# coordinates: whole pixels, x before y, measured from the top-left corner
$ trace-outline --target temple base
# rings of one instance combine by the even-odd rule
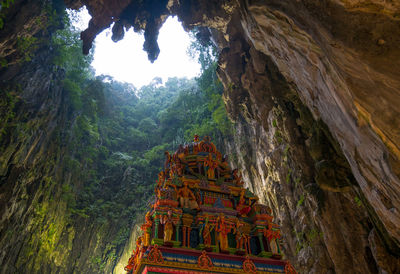
[[[272,254],[271,258],[276,259],[281,259],[282,257],[282,255],[280,254]]]
[[[286,262],[284,261],[266,258],[262,258],[250,255],[246,257],[228,254],[211,252],[206,252],[199,250],[184,248],[171,248],[164,246],[160,246],[156,248],[154,247],[145,253],[134,272],[136,274],[142,273],[153,274],[159,273],[178,274],[186,274],[190,273],[209,274],[236,273],[238,274],[253,273],[248,267],[253,266],[256,273],[284,274]]]
[[[258,256],[260,257],[271,258],[273,254],[272,253],[272,252],[263,251],[259,253]]]
[[[242,256],[246,254],[247,253],[243,250],[235,250],[237,251],[233,254],[240,256]]]
[[[225,254],[230,254],[230,251],[228,250],[220,250],[220,253]]]
[[[162,239],[154,238],[151,240],[151,244],[154,245],[156,244],[160,246],[164,244],[164,240]]]
[[[173,242],[169,241],[168,242],[164,242],[163,245],[164,246],[169,247],[173,247]]]

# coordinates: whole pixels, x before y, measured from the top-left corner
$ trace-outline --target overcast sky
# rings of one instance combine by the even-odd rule
[[[111,29],[106,30],[96,37],[95,44],[94,60],[92,64],[96,71],[96,75],[105,74],[113,76],[117,80],[131,83],[138,88],[147,84],[155,77],[162,77],[164,82],[170,77],[186,77],[190,78],[198,75],[200,71],[200,65],[187,55],[187,49],[190,44],[190,38],[176,18],[170,17],[164,24],[160,31],[158,41],[160,49],[160,53],[157,60],[152,64],[147,58],[147,53],[143,51],[144,35],[135,33],[131,30],[125,33],[124,39],[116,43],[111,40]],[[80,14],[81,21],[79,24],[81,28],[85,29],[90,17],[85,9]]]

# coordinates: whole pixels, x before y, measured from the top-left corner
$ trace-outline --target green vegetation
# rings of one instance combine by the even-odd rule
[[[289,169],[287,174],[286,175],[286,180],[285,178],[286,182],[286,183],[290,183],[291,179],[292,171],[293,173],[292,169]]]
[[[53,70],[62,70],[65,76],[60,83],[63,89],[67,128],[58,128],[55,136],[65,152],[61,162],[63,173],[62,178],[71,178],[65,182],[57,182],[58,190],[51,188],[65,207],[68,215],[66,219],[58,218],[50,210],[54,202],[38,203],[35,220],[47,224],[40,235],[34,238],[28,253],[41,241],[47,243],[40,246],[42,258],[51,258],[56,253],[55,248],[65,221],[73,223],[87,220],[99,227],[98,236],[100,246],[89,260],[93,272],[103,272],[107,266],[113,263],[128,238],[131,225],[146,209],[148,201],[152,197],[155,180],[164,163],[164,154],[166,150],[173,151],[181,144],[190,142],[195,134],[202,136],[209,135],[218,147],[223,148],[223,138],[230,135],[233,127],[227,117],[222,98],[223,86],[217,79],[215,72],[216,65],[214,51],[210,45],[193,44],[192,53],[200,57],[203,72],[198,79],[185,79],[171,78],[163,84],[161,78],[156,78],[149,84],[138,90],[130,84],[117,82],[110,76],[95,77],[91,67],[92,56],[82,56],[79,34],[65,19],[65,28],[52,34],[51,42]],[[20,43],[21,49],[37,43],[31,39],[22,39]],[[12,95],[4,97],[4,103],[10,104],[16,100]],[[56,161],[48,164],[49,170],[56,165]],[[12,117],[14,108],[9,108],[10,112],[6,116]],[[49,220],[53,220],[55,225],[50,225]],[[26,61],[32,56],[28,53]]]
[[[278,144],[282,144],[283,140],[281,130],[280,132],[277,128],[274,134],[274,137]]]
[[[21,57],[21,62],[31,61],[34,54],[34,53],[38,47],[38,40],[36,37],[32,36],[27,36],[23,37],[19,37],[17,40],[17,50],[19,54]]]
[[[0,144],[3,140],[11,130],[17,128],[13,120],[16,114],[16,106],[20,100],[20,98],[18,94],[19,92],[18,88],[11,88],[0,91],[0,115],[2,123],[0,123]]]
[[[297,177],[295,180],[295,186],[297,186],[301,180],[301,177]]]
[[[316,242],[323,238],[323,232],[319,232],[316,228],[314,228],[310,230],[305,232],[303,231],[296,231],[295,228],[292,232],[295,236],[297,241],[296,242],[296,256],[300,251],[300,250],[308,246],[313,247]]]
[[[33,167],[22,173],[35,188],[21,193],[21,199],[30,203],[33,209],[28,224],[30,241],[21,250],[22,257],[15,263],[18,268],[27,266],[36,270],[46,265],[68,262],[73,247],[72,242],[82,238],[82,224],[96,233],[96,240],[82,254],[87,257],[90,273],[107,272],[119,255],[128,237],[132,225],[147,208],[148,201],[152,198],[154,186],[158,173],[164,165],[164,152],[177,150],[178,145],[190,142],[196,133],[202,137],[208,135],[219,148],[223,148],[223,140],[231,134],[232,126],[227,117],[222,99],[223,89],[215,74],[215,51],[210,44],[193,43],[191,51],[200,59],[202,70],[201,76],[196,79],[186,79],[171,78],[164,83],[157,77],[151,83],[139,89],[127,83],[121,83],[108,76],[95,77],[91,67],[92,55],[85,56],[81,54],[82,46],[78,31],[73,28],[65,15],[45,7],[46,17],[37,18],[37,24],[46,28],[49,40],[28,36],[19,38],[17,43],[21,61],[37,63],[44,61],[35,59],[36,50],[48,49],[49,63],[44,64],[52,76],[51,82],[52,90],[61,91],[55,94],[59,103],[54,131],[48,133],[47,154],[36,153]],[[0,93],[0,141],[7,149],[1,157],[8,158],[15,149],[16,144],[32,144],[35,134],[47,128],[49,116],[38,116],[34,109],[32,113],[24,114],[27,104],[23,89],[10,83],[10,87],[4,88]],[[64,29],[54,30],[57,22],[65,25]]]
[[[355,195],[354,200],[358,207],[361,207],[362,206],[362,202],[360,198],[357,196],[356,197]]]
[[[306,196],[302,195],[301,196],[297,203],[297,207],[299,207],[304,203],[305,197]]]
[[[1,30],[4,26],[4,17],[3,10],[9,8],[11,4],[13,4],[15,0],[2,0],[1,2],[0,0],[0,5],[1,9],[0,14],[0,28]]]

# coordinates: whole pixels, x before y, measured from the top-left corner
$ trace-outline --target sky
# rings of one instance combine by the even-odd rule
[[[115,80],[132,83],[137,89],[151,82],[154,77],[161,77],[164,83],[170,77],[196,77],[200,72],[200,64],[187,55],[187,50],[191,41],[188,33],[184,31],[182,26],[176,17],[169,17],[160,30],[158,41],[160,53],[156,61],[152,64],[147,58],[147,54],[143,49],[144,38],[143,34],[136,34],[132,29],[127,32],[122,40],[116,43],[111,40],[111,28],[105,30],[96,37],[95,42],[94,60],[92,64],[96,72],[96,75],[106,74],[112,76]],[[79,12],[80,21],[73,24],[82,30],[87,27],[90,16],[85,8]]]

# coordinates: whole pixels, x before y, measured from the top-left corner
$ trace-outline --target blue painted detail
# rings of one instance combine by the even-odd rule
[[[270,265],[266,263],[254,263],[257,269],[257,270],[261,271],[272,272],[279,272],[284,273],[284,266],[276,265]]]
[[[168,261],[184,263],[193,264],[197,264],[198,256],[194,255],[178,254],[166,252],[164,250],[163,255],[164,260]],[[216,267],[233,268],[238,269],[242,269],[244,263],[240,260],[234,260],[215,258],[211,258],[212,262]],[[276,265],[271,265],[267,263],[263,263],[255,262],[255,265],[258,271],[271,272],[280,273],[284,273],[284,266]]]
[[[213,206],[213,207],[217,208],[221,208],[221,209],[225,208],[223,204],[222,203],[221,199],[218,197]]]
[[[242,267],[242,263],[241,261],[237,261],[224,259],[220,259],[212,258],[212,261],[215,266],[222,267],[236,268],[240,268]]]
[[[193,228],[190,233],[190,247],[192,248],[196,248],[200,242],[199,232],[197,228]]]
[[[250,239],[250,245],[251,253],[254,254],[259,254],[261,252],[261,248],[259,240],[257,237],[258,236],[252,236]]]

